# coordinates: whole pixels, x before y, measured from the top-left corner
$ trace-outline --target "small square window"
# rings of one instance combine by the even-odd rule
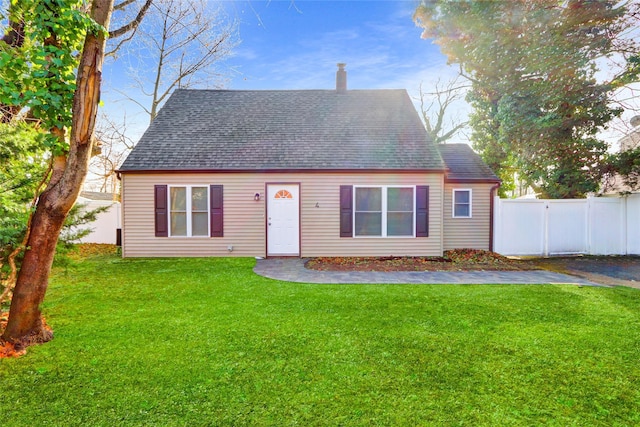
[[[453,204],[452,209],[454,219],[455,218],[470,218],[472,215],[472,189],[453,189],[453,196],[452,200]]]

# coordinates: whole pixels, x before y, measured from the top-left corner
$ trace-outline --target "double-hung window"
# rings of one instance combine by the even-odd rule
[[[454,218],[472,218],[472,189],[454,189],[453,191],[452,204],[453,202],[452,210]]]
[[[169,186],[169,236],[184,236],[188,237],[197,236],[209,236],[209,188],[206,186]]]
[[[353,228],[355,236],[398,237],[415,237],[415,223],[415,187],[379,186],[354,186],[354,214],[353,218],[354,224]]]

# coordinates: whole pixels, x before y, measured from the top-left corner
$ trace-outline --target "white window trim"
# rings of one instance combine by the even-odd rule
[[[416,230],[416,185],[353,185],[352,206],[353,206],[352,217],[352,222],[353,238],[401,238],[415,238]],[[357,211],[356,208],[356,193],[358,188],[380,188],[382,192],[382,206],[381,235],[373,236],[369,235],[365,236],[356,235],[356,230],[355,219]],[[411,188],[413,192],[412,235],[396,236],[387,236],[387,188]]]
[[[210,236],[211,230],[211,225],[210,188],[208,184],[200,184],[178,185],[168,185],[168,236],[176,238],[206,238]],[[186,203],[186,221],[187,235],[171,235],[171,218],[172,214],[171,203],[171,188],[187,188]],[[201,235],[193,236],[192,233],[192,188],[202,187],[206,188],[207,200],[207,231],[206,235]]]
[[[452,192],[452,218],[472,218],[472,208],[473,202],[472,189],[468,188],[461,188],[459,189],[453,189]],[[456,192],[464,192],[462,191],[470,193],[469,194],[469,214],[467,215],[455,215],[455,202],[456,198],[455,196]]]

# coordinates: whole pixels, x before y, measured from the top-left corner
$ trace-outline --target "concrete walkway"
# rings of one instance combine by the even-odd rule
[[[327,284],[561,284],[572,284],[590,286],[606,286],[574,276],[544,270],[524,271],[480,271],[458,272],[335,272],[310,270],[303,267],[307,259],[293,258],[271,258],[267,259],[258,259],[253,272],[262,276],[283,281],[306,283]]]

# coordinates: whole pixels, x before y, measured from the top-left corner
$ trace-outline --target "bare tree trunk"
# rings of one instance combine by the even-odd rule
[[[52,333],[46,329],[41,317],[40,305],[44,299],[46,292],[57,241],[65,219],[76,200],[87,172],[92,150],[92,139],[99,99],[102,67],[106,37],[104,33],[87,33],[78,69],[77,88],[74,96],[72,125],[69,152],[67,156],[58,156],[54,160],[50,182],[38,201],[32,222],[27,248],[14,291],[8,323],[1,339],[12,343],[27,345],[38,342],[46,342],[52,338]],[[91,9],[91,17],[100,25],[108,29],[114,0],[94,0]],[[52,133],[59,137],[64,137],[63,131],[54,129]]]

